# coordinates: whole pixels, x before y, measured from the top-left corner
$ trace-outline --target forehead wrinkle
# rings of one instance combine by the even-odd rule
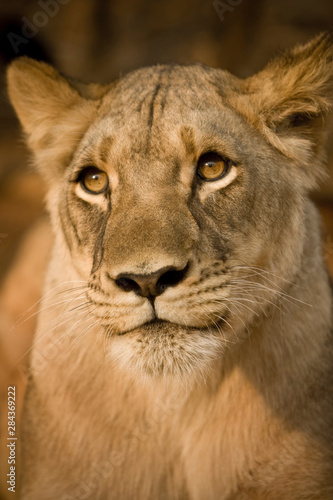
[[[166,66],[160,68],[158,79],[155,87],[150,106],[150,116],[153,122],[154,113],[157,108],[156,104],[158,103],[158,107],[161,112],[162,113],[166,104],[166,101],[169,89],[172,84],[170,82],[171,78],[171,74],[173,70],[173,66]]]
[[[167,94],[168,96],[170,85],[171,87],[170,81],[169,81],[164,85],[163,90],[164,90],[161,101],[160,106],[161,104],[161,113],[163,114],[165,106],[166,106]],[[170,76],[171,70],[170,68],[168,76]]]
[[[154,119],[158,110],[160,113],[160,117],[163,115],[164,109],[166,105],[166,101],[170,86],[170,77],[173,67],[162,67],[159,72],[158,79],[150,102],[148,118],[148,122],[146,148],[147,154],[150,149],[151,151],[152,139],[152,132],[154,124]]]
[[[150,131],[153,125],[154,116],[155,108],[155,102],[157,101],[157,97],[160,89],[161,87],[160,78],[161,80],[161,74],[157,83],[149,106],[148,123],[148,127],[149,131]]]
[[[139,100],[138,98],[137,103],[136,111],[141,114],[142,109],[144,106],[144,105],[149,99],[151,95],[151,91],[145,93],[143,97]]]
[[[170,86],[172,86],[171,81],[170,83],[171,78],[171,74],[173,71],[173,65],[169,65],[171,66],[166,67],[161,70],[159,84],[160,82],[160,90],[164,92],[160,92],[161,96],[160,100],[160,104],[161,114],[163,114],[164,109],[166,105],[166,102],[169,91]]]

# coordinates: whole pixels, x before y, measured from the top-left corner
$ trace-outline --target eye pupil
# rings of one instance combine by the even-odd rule
[[[197,170],[198,174],[200,178],[206,181],[214,181],[219,179],[223,177],[229,170],[229,162],[220,155],[216,153],[211,152],[203,155],[199,158]]]
[[[96,167],[86,167],[81,173],[79,179],[82,188],[91,194],[100,194],[104,192],[108,187],[109,182],[108,181],[108,177],[105,172],[100,170]]]

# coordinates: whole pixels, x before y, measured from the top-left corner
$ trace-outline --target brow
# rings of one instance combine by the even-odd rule
[[[111,146],[114,140],[115,139],[111,136],[105,136],[107,137],[103,137],[99,145],[98,150],[98,156],[101,161],[105,163],[109,160],[108,159],[110,151]]]
[[[182,126],[180,132],[181,138],[185,146],[186,152],[189,155],[194,155],[196,151],[196,147],[195,143],[194,134],[192,127],[188,126]]]

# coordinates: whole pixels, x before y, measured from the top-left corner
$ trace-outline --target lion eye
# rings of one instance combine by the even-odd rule
[[[107,174],[103,171],[102,171],[95,167],[86,167],[81,173],[79,177],[80,184],[85,190],[92,194],[100,194],[104,192],[108,188],[109,182]]]
[[[202,155],[199,159],[197,166],[197,172],[200,178],[206,181],[214,181],[220,179],[225,176],[228,172],[230,168],[230,162],[222,157],[218,153],[210,152]]]

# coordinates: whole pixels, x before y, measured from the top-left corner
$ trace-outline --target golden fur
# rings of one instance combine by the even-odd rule
[[[332,63],[333,47],[330,35],[325,34],[274,59],[261,73],[242,81],[223,71],[199,66],[161,66],[139,69],[105,87],[87,85],[63,78],[50,66],[24,58],[13,63],[8,72],[9,94],[24,129],[37,166],[48,185],[47,203],[56,236],[30,364],[30,377],[24,411],[22,499],[167,500],[330,500],[333,496],[332,292],[322,259],[318,215],[307,194],[322,174],[326,116],[332,105]],[[218,153],[228,165],[227,174],[209,183],[198,176],[198,165],[207,152]],[[89,165],[107,173],[109,188],[99,194],[88,192],[81,177]]]

